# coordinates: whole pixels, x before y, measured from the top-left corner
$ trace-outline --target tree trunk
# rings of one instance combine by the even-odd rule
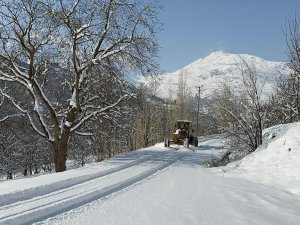
[[[28,174],[27,165],[24,169],[23,174],[25,176],[29,175]]]
[[[67,149],[62,148],[59,144],[54,144],[53,149],[54,157],[55,171],[58,172],[62,172],[66,170],[66,163]]]
[[[12,173],[13,172],[9,170],[8,172],[7,170],[7,180],[12,179],[13,179]]]
[[[52,145],[54,158],[55,170],[57,172],[62,172],[66,170],[66,164],[68,149],[68,143],[70,135],[70,130],[69,128],[65,128],[61,137],[61,138],[53,142]]]
[[[30,163],[29,168],[29,174],[32,175],[33,173],[32,167],[32,163]]]

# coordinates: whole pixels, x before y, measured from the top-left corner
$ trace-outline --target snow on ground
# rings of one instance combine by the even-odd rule
[[[128,224],[132,225],[143,224],[207,224],[211,225],[218,224],[228,225],[277,224],[299,225],[300,217],[299,211],[300,203],[299,166],[296,162],[300,159],[298,142],[299,138],[300,124],[295,124],[279,126],[266,130],[265,136],[267,140],[258,151],[240,161],[223,168],[206,168],[205,164],[210,158],[227,151],[221,136],[200,137],[199,141],[200,147],[187,149],[177,146],[165,149],[162,143],[146,149],[119,155],[109,160],[60,173],[25,179],[0,182],[0,224],[73,224],[102,224],[109,225]],[[289,183],[293,177],[295,183]],[[272,180],[276,175],[277,181]]]
[[[254,153],[249,155],[240,161],[232,163],[225,167],[226,175],[237,177],[242,177],[246,179],[250,179],[255,182],[262,183],[279,187],[285,190],[291,191],[293,193],[300,194],[300,123],[294,123],[290,124],[280,125],[264,130],[264,143]]]
[[[116,194],[105,199],[97,200],[89,204],[63,214],[45,221],[40,224],[70,224],[68,225],[91,224],[137,225],[158,224],[164,225],[189,224],[229,225],[236,224],[273,224],[299,224],[300,217],[298,212],[300,205],[291,194],[272,188],[255,184],[246,180],[238,179],[229,179],[222,177],[216,177],[209,173],[204,169],[194,163],[194,160],[189,157],[184,160],[177,163],[152,177]]]
[[[98,178],[127,168],[145,161],[162,155],[167,149],[163,148],[161,144],[161,147],[157,146],[144,149],[141,151],[137,151],[118,155],[115,157],[100,163],[96,163],[88,164],[81,168],[69,170],[62,173],[56,173],[40,176],[28,178],[5,181],[0,182],[0,206],[21,199],[29,199],[34,195],[36,196],[55,191]]]

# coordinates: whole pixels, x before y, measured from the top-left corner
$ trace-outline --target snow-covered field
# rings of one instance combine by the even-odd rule
[[[103,224],[107,225],[128,224],[132,225],[161,224],[200,224],[245,225],[249,224],[300,225],[300,144],[300,123],[283,125],[268,129],[265,133],[266,141],[261,148],[241,161],[233,163],[223,168],[205,168],[207,160],[227,150],[220,136],[201,137],[199,141],[200,146],[196,148],[186,149],[182,147],[176,148],[166,148],[161,144],[134,152],[119,155],[109,160],[60,173],[56,173],[37,177],[0,182],[0,224],[68,224],[72,225],[81,224]]]

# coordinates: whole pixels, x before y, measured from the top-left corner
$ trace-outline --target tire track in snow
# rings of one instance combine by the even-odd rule
[[[49,196],[51,202],[46,202],[41,201],[42,204],[35,206],[26,210],[26,202],[20,204],[22,204],[21,208],[24,208],[25,210],[18,213],[13,213],[14,209],[14,205],[8,210],[6,215],[0,217],[0,223],[11,224],[15,225],[20,224],[31,224],[65,212],[90,202],[94,200],[102,198],[128,187],[147,178],[161,170],[163,170],[177,161],[185,157],[189,153],[181,153],[177,152],[174,157],[174,151],[173,154],[167,154],[161,155],[159,160],[161,162],[155,165],[158,162],[157,159],[154,164],[155,166],[153,166],[146,170],[133,176],[126,177],[124,179],[113,184],[108,185],[99,189],[95,189],[92,187],[88,192],[86,188],[88,184],[82,187],[80,185],[78,188],[73,194],[71,192],[69,197],[55,199],[55,195]],[[48,197],[46,195],[45,201]],[[20,206],[19,203],[17,207],[20,207]]]
[[[75,191],[86,186],[89,186],[89,190],[90,189],[100,181],[101,183],[101,178],[105,176],[111,175],[117,173],[121,171],[124,171],[132,167],[138,167],[138,166],[143,164],[144,163],[153,161],[157,161],[157,159],[162,157],[166,155],[174,153],[174,151],[164,151],[166,152],[162,152],[158,155],[154,155],[146,157],[140,160],[135,161],[131,163],[124,165],[113,168],[100,172],[102,175],[102,172],[103,172],[104,176],[98,176],[88,180],[80,183],[76,183],[75,185],[67,185],[70,186],[63,189],[57,190],[48,190],[47,194],[42,195],[32,196],[32,198],[24,200],[20,200],[20,201],[5,205],[0,207],[0,212],[2,211],[3,212],[8,210],[11,208],[16,208],[23,205],[24,204],[29,204],[29,203],[41,201],[46,198],[50,198],[52,196],[63,196],[57,200],[59,200],[64,199],[63,194],[65,193],[69,194],[71,191],[75,190]],[[122,169],[119,168],[122,167]]]
[[[48,194],[49,193],[57,191],[68,188],[75,185],[85,182],[98,178],[109,175],[128,168],[142,163],[155,158],[158,157],[157,154],[153,154],[140,158],[131,162],[102,171],[89,175],[85,175],[77,177],[60,181],[47,185],[28,189],[21,191],[16,192],[12,194],[12,193],[0,195],[0,211],[3,206],[9,205],[20,201],[24,201],[32,198]],[[166,154],[173,150],[167,150],[167,151],[159,153],[159,157],[162,154]]]

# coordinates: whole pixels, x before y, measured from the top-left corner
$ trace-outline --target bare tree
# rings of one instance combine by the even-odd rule
[[[138,148],[147,147],[162,141],[164,136],[168,136],[170,134],[166,129],[168,122],[170,118],[167,114],[168,110],[167,106],[164,100],[156,96],[156,87],[154,82],[149,89],[147,86],[141,85],[139,89],[140,90],[137,99],[138,106],[138,110],[136,114],[134,130],[132,135],[134,145]]]
[[[14,118],[18,121],[13,121],[7,120],[1,123],[0,136],[0,144],[1,148],[0,155],[0,174],[4,172],[8,173],[12,175],[14,173],[18,175],[23,173],[24,176],[30,175],[34,173],[38,173],[44,167],[51,167],[51,162],[49,160],[51,153],[49,150],[47,142],[43,139],[38,136],[29,125],[28,121]],[[8,176],[11,178],[13,176]]]
[[[188,102],[187,104],[188,94],[189,94],[188,91],[186,83],[186,73],[184,69],[183,68],[180,72],[178,82],[177,96],[176,100],[177,110],[177,119],[187,119],[187,108]]]
[[[300,80],[299,82],[300,76],[300,27],[299,20],[296,19],[298,18],[294,18],[294,20],[289,21],[287,25],[285,34],[286,38],[286,41],[288,49],[287,53],[289,58],[289,66],[291,70],[290,74],[289,85],[289,86],[293,88],[288,90],[281,89],[287,93],[284,93],[290,95],[292,101],[291,104],[295,105],[295,108],[293,108],[297,111],[298,117],[298,121],[300,118],[300,84],[299,86]]]
[[[289,20],[286,24],[285,29],[285,33],[287,48],[287,53],[289,60],[288,65],[290,69],[290,73],[289,76],[283,76],[277,80],[277,88],[274,94],[270,100],[270,105],[269,114],[270,120],[269,124],[274,125],[279,123],[283,123],[299,121],[300,117],[300,27],[299,21],[296,17],[292,20]]]
[[[292,70],[292,74],[290,75],[300,77],[300,27],[299,20],[296,19],[298,18],[294,18],[294,20],[289,21],[287,25],[285,34],[286,38],[287,48],[288,46],[288,52],[287,52],[289,59],[290,67]]]
[[[300,90],[299,85],[300,85],[298,77],[294,77],[288,76],[290,77],[283,77],[277,81],[277,87],[274,94],[271,97],[269,101],[269,111],[268,109],[269,126],[273,126],[277,124],[288,123],[294,122],[299,120],[299,98]]]
[[[121,103],[132,95],[125,84],[127,77],[138,72],[145,73],[152,73],[158,68],[154,61],[157,50],[155,35],[159,25],[157,18],[158,6],[156,1],[145,3],[141,1],[113,0],[95,0],[91,1],[73,0],[47,0],[43,1],[35,0],[0,0],[0,8],[0,68],[1,94],[7,99],[25,116],[29,119],[35,131],[49,142],[53,151],[56,172],[65,171],[69,139],[75,133],[88,135],[84,130],[84,124],[100,116],[108,116]],[[98,82],[106,77],[111,77],[120,85],[112,90],[113,98],[106,102],[102,101],[102,90],[97,88]],[[17,90],[11,91],[11,83],[17,86]]]
[[[259,79],[258,74],[254,65],[250,65],[243,59],[244,70],[242,70],[242,80],[245,88],[246,96],[248,96],[250,101],[253,108],[252,113],[254,124],[252,128],[253,129],[255,130],[254,141],[255,139],[255,144],[256,148],[260,145],[262,144],[262,139],[263,121],[265,114],[263,107],[262,93],[265,81],[261,79]]]
[[[223,116],[223,121],[226,120],[226,123],[230,126],[227,130],[231,141],[231,145],[235,148],[243,146],[245,150],[254,151],[258,146],[262,144],[262,132],[264,127],[264,123],[266,115],[265,107],[262,98],[262,93],[264,82],[258,78],[258,74],[256,70],[254,65],[251,65],[242,58],[242,67],[241,72],[243,85],[239,93],[234,94],[230,87],[225,86],[223,95],[226,99],[222,100],[223,104],[224,105],[220,104],[226,116]]]

